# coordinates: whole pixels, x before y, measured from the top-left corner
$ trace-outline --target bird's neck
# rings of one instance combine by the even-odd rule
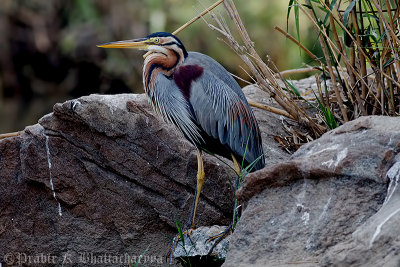
[[[167,54],[155,52],[147,56],[144,62],[143,69],[143,82],[146,94],[151,97],[154,90],[155,82],[158,75],[162,74],[168,77],[172,77],[171,76],[179,65],[182,64],[185,58],[182,52],[177,52],[173,50],[168,50]]]

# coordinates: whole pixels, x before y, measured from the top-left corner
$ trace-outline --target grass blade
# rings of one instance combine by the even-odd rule
[[[286,31],[288,31],[289,23],[290,12],[293,6],[294,0],[290,0],[288,5],[287,16],[287,27]]]
[[[351,11],[352,11],[356,4],[359,0],[355,0],[353,1],[352,1],[346,9],[343,16],[343,25],[347,26],[349,16]]]
[[[177,216],[175,221],[176,227],[178,231],[179,236],[182,241],[183,247],[185,247],[185,242],[182,229],[180,221],[178,216]]]

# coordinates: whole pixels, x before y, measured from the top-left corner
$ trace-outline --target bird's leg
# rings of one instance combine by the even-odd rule
[[[205,173],[204,170],[202,154],[201,150],[197,149],[197,160],[198,164],[197,179],[197,185],[195,193],[195,197],[193,203],[189,220],[187,224],[187,228],[190,229],[189,231],[193,230],[195,225],[195,217],[198,203],[200,195],[204,182]]]
[[[232,160],[233,160],[235,173],[240,177],[241,175],[241,168],[236,158],[233,154],[231,154]]]
[[[215,240],[214,244],[212,246],[209,251],[207,255],[210,256],[217,245],[234,230],[233,227],[234,222],[232,221],[228,227],[222,232],[218,234],[207,239],[207,242],[209,242],[213,240]],[[235,192],[237,191],[239,182],[239,176],[236,176],[235,183]],[[234,219],[237,223],[238,219],[238,214],[236,210],[234,210]],[[236,197],[234,206],[236,209],[238,203]]]
[[[211,248],[208,253],[210,256],[212,252],[215,247],[232,231],[233,231],[232,226],[233,228],[233,221],[224,231],[216,235],[211,237],[207,240],[208,242],[216,239],[216,240]],[[234,192],[236,193],[239,183],[239,179],[241,179],[241,169],[239,164],[236,158],[232,153],[231,156],[234,164],[234,168],[236,175]],[[234,214],[235,218],[234,218],[237,222],[238,216],[237,211],[235,209]],[[235,197],[235,208],[237,205],[237,200]]]
[[[197,172],[197,185],[195,193],[195,196],[191,210],[191,214],[190,214],[186,229],[188,229],[182,233],[187,235],[190,240],[193,245],[194,243],[190,238],[191,231],[194,229],[195,223],[195,216],[199,199],[202,187],[203,187],[205,174],[204,170],[202,154],[201,150],[198,149],[197,152],[198,171]],[[173,254],[180,238],[179,234],[174,240],[174,241],[171,248],[170,255],[170,265],[172,261]]]

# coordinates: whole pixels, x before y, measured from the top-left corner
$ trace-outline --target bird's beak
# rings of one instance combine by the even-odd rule
[[[99,45],[97,45],[97,47],[106,48],[131,48],[138,49],[147,50],[149,46],[153,44],[149,39],[145,38],[140,38],[142,39],[135,39],[131,40],[119,41],[101,44]]]

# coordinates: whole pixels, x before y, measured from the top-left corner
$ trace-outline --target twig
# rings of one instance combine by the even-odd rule
[[[223,2],[226,0],[219,0],[212,5],[206,9],[201,13],[187,22],[183,25],[177,29],[171,34],[176,35],[189,26],[202,17],[206,14],[208,13]],[[145,58],[150,54],[153,53],[150,51],[143,55],[144,59]]]
[[[343,24],[340,20],[336,18],[328,6],[321,0],[318,1],[327,9],[327,10],[332,16],[333,18],[340,26],[349,36],[352,39],[353,43],[357,44],[358,47],[358,44],[351,33],[349,31]],[[369,58],[365,53],[361,46],[360,49],[360,51],[368,60]],[[372,68],[374,68],[376,67],[372,61],[370,59],[369,62],[370,63]],[[328,42],[332,42],[328,37],[326,33],[325,32],[321,32],[328,38]],[[304,9],[300,6],[300,7],[303,11],[304,13]],[[314,21],[311,19],[314,24],[316,24],[315,21]],[[300,5],[297,0],[295,1]],[[335,47],[336,49],[338,48],[336,47]],[[338,50],[337,50],[337,51],[341,52]]]
[[[310,56],[310,58],[316,61],[321,64],[323,63],[318,59],[319,58],[315,55],[305,47],[301,44],[292,36],[288,33],[281,29],[280,27],[276,26],[274,28],[281,33],[286,36],[286,37],[297,45],[305,52]]]
[[[271,71],[265,63],[261,59],[257,53],[254,48],[254,44],[251,40],[242,22],[235,6],[232,0],[227,0],[224,4],[228,14],[234,22],[237,28],[242,40],[244,43],[246,48],[250,53],[251,57],[256,61],[258,69],[273,86],[275,91],[270,90],[269,87],[270,85],[266,84],[264,78],[257,72],[255,66],[251,67],[250,65],[252,65],[249,59],[245,57],[241,58],[248,62],[247,63],[256,77],[258,81],[262,84],[264,89],[271,92],[270,94],[278,103],[281,106],[292,116],[297,119],[300,117],[294,106],[286,102],[285,98],[288,99],[285,96]]]
[[[320,78],[319,75],[316,74],[315,77],[318,90],[318,93],[321,100],[321,104],[326,108],[329,103],[329,96],[327,96],[327,102],[325,102],[325,98],[321,88]]]
[[[306,68],[294,69],[282,71],[280,73],[281,76],[285,76],[295,74],[307,73],[316,71],[320,71],[322,70],[318,67],[310,67]]]
[[[362,53],[361,54],[362,49],[361,46],[362,42],[360,37],[358,23],[357,24],[356,14],[353,9],[350,15],[352,20],[356,35],[356,42],[359,54],[359,59],[361,67],[361,75],[363,78],[367,74],[366,67],[366,55]],[[366,98],[367,88],[366,84],[364,83],[362,83],[362,87],[361,96],[364,100]]]
[[[218,1],[206,9],[200,14],[193,18],[189,21],[180,27],[171,34],[176,35],[186,28],[199,19],[203,16],[208,13],[223,2],[226,0],[220,0]]]
[[[24,131],[17,131],[19,132],[14,132],[2,134],[0,134],[0,139],[4,139],[6,138],[18,136],[24,133]]]
[[[289,113],[284,110],[273,107],[263,104],[259,103],[254,101],[248,100],[249,105],[255,107],[271,112],[276,113],[274,114],[282,115],[293,120],[295,120],[295,118],[289,114]]]

